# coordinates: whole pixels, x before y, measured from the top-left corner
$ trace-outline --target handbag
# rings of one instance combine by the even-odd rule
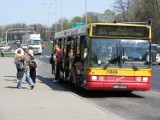
[[[37,68],[37,65],[35,61],[31,61],[30,65],[30,69]]]

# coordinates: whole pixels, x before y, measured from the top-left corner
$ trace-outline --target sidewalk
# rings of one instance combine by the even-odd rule
[[[37,82],[34,89],[30,91],[30,88],[28,84],[24,81],[23,86],[22,84],[22,89],[17,89],[16,87],[17,83],[16,78],[16,70],[15,65],[13,62],[13,58],[9,57],[3,57],[5,58],[0,57],[0,120],[123,120],[122,118],[114,114],[109,112],[110,111],[103,110],[80,97],[66,90],[51,82],[53,75],[47,75],[49,71],[49,73],[51,73],[49,64],[40,62],[41,61],[37,61],[38,66],[37,71]],[[42,72],[42,69],[46,69],[44,70]]]

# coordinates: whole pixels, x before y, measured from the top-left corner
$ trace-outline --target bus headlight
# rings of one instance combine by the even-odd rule
[[[92,80],[97,80],[97,76],[92,76]]]

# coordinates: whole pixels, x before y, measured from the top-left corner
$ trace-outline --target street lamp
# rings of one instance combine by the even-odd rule
[[[63,5],[63,0],[61,0],[61,32],[63,29],[63,9],[62,11]]]
[[[55,33],[57,30],[57,24],[56,26],[57,18],[57,1],[55,0]]]
[[[49,4],[45,3],[43,4],[47,6],[47,18],[46,31],[46,40],[48,38],[48,34],[49,22],[49,13],[50,5],[51,7],[52,3]]]
[[[85,9],[86,21],[86,26],[87,24],[87,4],[86,0],[85,1]]]

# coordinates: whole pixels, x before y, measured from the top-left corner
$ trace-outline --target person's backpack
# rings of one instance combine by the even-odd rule
[[[53,57],[50,57],[49,62],[51,65],[54,61],[53,60]]]
[[[17,69],[24,71],[26,68],[26,60],[22,59],[23,58],[18,58],[16,65]]]

